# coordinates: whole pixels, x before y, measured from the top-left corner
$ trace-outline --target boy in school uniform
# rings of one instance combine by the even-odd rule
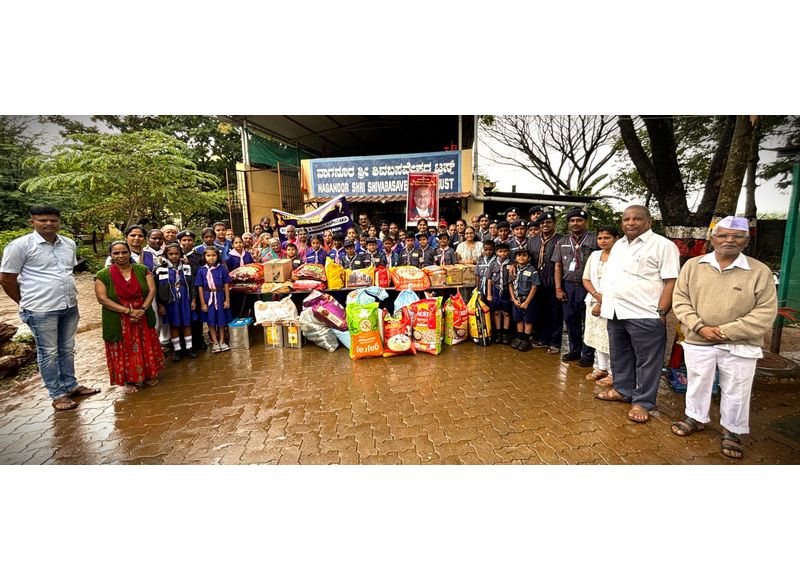
[[[482,254],[477,261],[475,268],[475,275],[478,286],[479,293],[481,298],[486,302],[487,296],[488,266],[494,258],[495,246],[493,240],[487,240],[483,242],[483,250]]]
[[[358,268],[354,267],[356,261],[360,255],[356,253],[356,245],[354,241],[348,238],[344,242],[344,255],[341,262],[343,268],[347,270],[357,270]]]
[[[539,281],[538,273],[535,268],[530,262],[530,254],[527,247],[517,247],[514,255],[516,267],[509,287],[511,300],[513,304],[512,315],[517,327],[517,336],[511,343],[511,347],[526,352],[532,348],[531,340],[533,329],[534,315],[535,311],[532,303]]]
[[[378,250],[378,240],[375,238],[368,238],[366,242],[367,249],[366,256],[374,267],[383,266],[387,267],[387,262],[385,253]]]
[[[421,268],[433,265],[435,258],[435,250],[429,244],[429,238],[427,234],[420,232],[415,235],[416,240],[419,247],[416,252],[412,256],[412,265]]]
[[[387,235],[383,241],[383,251],[382,253],[386,261],[386,267],[389,268],[399,266],[399,254],[395,251],[396,245],[396,239],[392,235]]]
[[[183,252],[183,261],[191,267],[191,280],[195,280],[198,271],[205,264],[205,260],[203,252],[194,247],[195,241],[195,234],[189,230],[184,230],[178,233],[177,238]],[[191,283],[190,294],[190,309],[192,313],[190,325],[191,329],[193,350],[196,352],[202,350],[207,350],[208,347],[206,343],[203,331],[203,323],[199,315],[200,307],[199,309],[198,291],[195,285]]]
[[[526,224],[523,220],[519,219],[511,223],[511,227],[514,235],[509,241],[509,249],[513,256],[515,251],[519,248],[525,248],[530,253],[530,241],[527,235],[527,228]]]
[[[405,238],[405,247],[399,254],[399,265],[404,266],[409,266],[414,265],[411,260],[414,258],[418,258],[418,251],[415,245],[415,240],[413,236],[409,236]]]
[[[511,304],[508,288],[510,275],[509,271],[512,264],[509,258],[509,247],[506,242],[495,243],[495,256],[488,268],[487,301],[493,313],[495,325],[495,330],[493,338],[494,342],[509,345],[511,341],[510,331],[511,315]]]
[[[292,270],[296,269],[304,263],[304,260],[299,256],[296,244],[292,242],[287,242],[285,251],[286,253],[286,258],[291,260]]]
[[[500,221],[497,225],[498,236],[494,240],[495,243],[502,242],[510,244],[510,236],[511,230],[509,222],[505,221]]]
[[[453,248],[449,247],[450,237],[448,233],[444,232],[438,235],[439,246],[435,252],[434,263],[439,266],[454,265],[458,263],[458,258]]]

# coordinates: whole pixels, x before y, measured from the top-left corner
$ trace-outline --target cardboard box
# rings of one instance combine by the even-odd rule
[[[304,341],[303,335],[298,321],[287,321],[281,323],[283,336],[283,348],[302,348]]]
[[[266,348],[281,348],[284,346],[283,335],[283,328],[280,322],[270,322],[268,323],[263,323],[264,333],[264,343]]]
[[[457,264],[453,266],[443,266],[446,273],[446,284],[456,286],[463,284],[463,268]]]
[[[477,282],[475,274],[475,265],[463,264],[456,266],[462,270],[462,280],[463,285],[467,286],[472,287],[476,286]]]
[[[264,274],[265,282],[282,282],[291,281],[292,269],[292,261],[289,259],[278,259],[274,260],[270,260],[264,264]]]

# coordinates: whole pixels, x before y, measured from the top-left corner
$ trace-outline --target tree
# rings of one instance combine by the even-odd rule
[[[616,128],[613,116],[598,115],[556,116],[497,115],[480,117],[485,134],[491,139],[482,139],[482,143],[493,153],[496,162],[523,169],[545,184],[554,195],[564,194],[583,195],[596,194],[609,185],[609,174],[599,172],[613,157],[618,147],[615,138]]]
[[[108,223],[127,224],[141,222],[160,225],[169,220],[171,215],[180,215],[186,223],[202,215],[225,207],[226,193],[218,189],[219,181],[215,176],[197,169],[188,146],[174,137],[154,130],[143,130],[135,132],[116,134],[86,133],[70,135],[70,142],[55,146],[49,155],[31,158],[27,163],[37,174],[20,185],[24,192],[46,193],[61,201],[63,206],[69,209],[68,216],[95,230],[103,231]]]
[[[735,214],[739,196],[741,192],[742,185],[751,155],[752,144],[758,132],[757,127],[757,117],[744,115],[740,115],[736,117],[735,127],[729,148],[728,159],[723,176],[714,211],[714,217],[723,217]]]
[[[240,134],[238,128],[211,116],[197,115],[126,115],[122,116],[108,115],[93,115],[91,120],[103,122],[110,127],[123,133],[139,131],[146,129],[155,130],[171,135],[185,143],[189,149],[191,158],[198,170],[213,174],[224,184],[226,168],[231,176],[235,176],[235,165],[242,155]]]
[[[24,227],[28,217],[27,212],[28,206],[41,200],[25,194],[20,190],[21,183],[34,175],[33,169],[24,166],[25,159],[38,154],[38,136],[28,134],[29,126],[29,120],[22,117],[0,116],[0,230],[7,230]]]

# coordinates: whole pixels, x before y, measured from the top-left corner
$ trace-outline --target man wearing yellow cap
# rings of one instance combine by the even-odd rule
[[[702,430],[708,422],[714,376],[718,368],[721,394],[720,409],[721,421],[721,451],[727,458],[740,459],[743,453],[739,435],[749,433],[749,414],[751,391],[757,359],[762,357],[763,336],[775,319],[777,308],[776,289],[771,271],[766,265],[741,253],[750,241],[747,219],[729,216],[718,222],[713,229],[711,241],[714,252],[687,261],[678,278],[673,295],[673,309],[683,328],[685,335],[683,346],[687,369],[686,418],[672,424],[672,432],[681,437]]]

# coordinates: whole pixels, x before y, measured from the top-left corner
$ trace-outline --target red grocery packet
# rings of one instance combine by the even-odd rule
[[[406,354],[416,354],[416,350],[412,338],[412,325],[411,316],[408,307],[402,307],[398,313],[393,316],[389,314],[388,310],[383,310],[384,330],[384,349],[383,356],[388,357]]]

